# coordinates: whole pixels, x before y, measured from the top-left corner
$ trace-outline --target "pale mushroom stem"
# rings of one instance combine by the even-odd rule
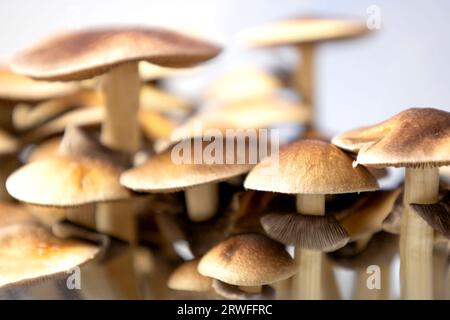
[[[311,118],[308,127],[310,128],[314,126],[314,105],[315,107],[314,90],[314,45],[310,43],[299,45],[300,58],[295,74],[294,84],[298,93],[302,96],[303,102],[308,109],[309,107]]]
[[[261,293],[262,289],[262,286],[238,286],[238,288],[242,291],[247,293],[256,294]]]
[[[314,250],[296,248],[295,257],[298,270],[297,274],[294,278],[294,290],[293,297],[305,300],[317,300],[322,299],[322,280],[323,254],[322,252]],[[300,214],[321,216],[325,215],[325,195],[313,194],[297,194],[297,212]]]
[[[217,183],[206,183],[186,189],[185,192],[185,196],[187,211],[189,217],[192,221],[196,222],[200,222],[205,221],[209,219],[214,216],[218,208],[219,204],[219,192]]]
[[[401,265],[401,293],[403,299],[433,299],[433,229],[408,206],[412,203],[421,204],[430,204],[438,202],[439,190],[439,169],[435,167],[428,167],[424,168],[405,168],[404,212],[401,223],[400,253]]]
[[[105,75],[102,82],[102,89],[105,101],[106,111],[105,118],[102,127],[101,139],[104,144],[114,149],[130,152],[132,154],[136,152],[140,145],[140,138],[138,120],[138,116],[140,92],[140,83],[137,63],[128,63],[114,68]]]

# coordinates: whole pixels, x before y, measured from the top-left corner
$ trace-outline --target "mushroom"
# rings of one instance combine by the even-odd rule
[[[298,291],[294,285],[295,294],[300,293],[301,298],[310,299],[321,299],[322,281],[321,277],[322,253],[333,251],[345,245],[349,239],[348,234],[332,214],[325,215],[325,195],[355,192],[372,191],[379,188],[376,179],[363,167],[353,168],[351,158],[333,145],[319,140],[299,140],[280,149],[277,174],[267,175],[265,168],[272,163],[270,157],[263,159],[248,175],[244,184],[245,188],[262,191],[269,191],[296,195],[296,205],[297,213],[282,214],[278,213],[269,214],[261,218],[261,222],[268,235],[287,245],[294,245],[297,249],[295,254],[298,266]]]
[[[158,192],[163,193],[184,190],[185,196],[187,213],[191,220],[197,222],[206,221],[216,214],[219,202],[218,183],[248,172],[253,166],[247,157],[257,154],[255,147],[250,141],[245,143],[245,149],[238,151],[237,138],[231,139],[215,138],[212,142],[206,141],[202,138],[194,138],[185,140],[173,145],[166,150],[148,159],[144,164],[128,170],[121,175],[120,181],[123,186],[138,192]],[[203,158],[214,154],[218,159]],[[244,158],[240,158],[243,150]],[[182,157],[176,161],[174,157]],[[227,158],[232,155],[232,159]]]
[[[39,80],[62,81],[87,79],[104,74],[102,85],[106,109],[106,115],[102,130],[102,142],[112,148],[133,153],[139,148],[139,133],[137,121],[137,116],[139,105],[139,84],[138,61],[147,61],[158,65],[170,67],[187,67],[212,58],[220,52],[219,48],[209,43],[164,29],[143,27],[112,27],[87,30],[80,30],[58,35],[39,43],[17,55],[12,62],[12,67],[15,72],[26,75]]]
[[[173,271],[168,280],[167,285],[170,289],[203,293],[207,292],[211,290],[212,279],[210,277],[206,277],[200,274],[197,269],[199,263],[199,259],[189,261],[185,262],[180,265]]]
[[[402,112],[383,122],[376,125],[347,132],[337,136],[333,140],[334,144],[346,150],[358,153],[356,164],[378,167],[405,167],[404,204],[406,209],[402,215],[400,248],[401,256],[401,280],[402,296],[406,299],[431,299],[433,293],[432,284],[432,264],[433,230],[420,216],[415,213],[410,204],[432,204],[438,202],[439,190],[439,167],[450,164],[450,113],[432,108],[412,108]]]
[[[18,169],[7,179],[6,186],[9,193],[18,200],[29,203],[46,206],[77,206],[90,203],[130,198],[130,192],[122,187],[119,183],[119,175],[122,170],[123,158],[115,152],[109,150],[92,141],[87,144],[87,138],[74,127],[70,127],[61,143],[59,155],[32,162]],[[82,142],[74,142],[78,139],[86,139]]]
[[[5,130],[0,129],[0,201],[12,200],[8,193],[5,186],[5,182],[10,173],[16,169],[19,164],[18,163],[17,154],[20,150],[21,144],[20,140],[16,138]]]
[[[29,283],[43,279],[56,276],[83,264],[92,259],[98,254],[98,248],[91,244],[77,240],[56,238],[45,228],[38,224],[32,223],[19,223],[0,228],[0,287]]]
[[[295,273],[295,266],[293,260],[282,245],[261,234],[248,233],[232,236],[216,245],[202,257],[198,266],[199,273],[205,276],[215,279],[213,286],[217,293],[225,297],[242,299],[273,298],[266,295],[274,292],[266,287],[268,285],[289,278]]]
[[[353,19],[343,18],[333,18],[305,16],[307,17],[295,17],[271,23],[257,27],[251,28],[241,33],[240,38],[248,45],[254,47],[271,47],[278,46],[293,45],[297,47],[301,55],[301,60],[295,72],[293,82],[298,92],[303,98],[304,104],[310,108],[315,107],[314,90],[314,50],[317,44],[322,42],[359,36],[367,32],[368,30],[364,22]],[[314,115],[311,111],[311,124],[314,124]]]

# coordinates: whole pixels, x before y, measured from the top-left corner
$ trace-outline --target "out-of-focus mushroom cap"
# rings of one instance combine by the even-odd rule
[[[40,42],[17,55],[12,62],[13,71],[38,79],[49,80],[81,80],[100,75],[121,64],[138,61],[147,61],[158,65],[170,67],[188,67],[212,58],[219,54],[221,49],[215,45],[198,39],[175,32],[159,28],[143,27],[110,27],[76,31],[60,34]]]

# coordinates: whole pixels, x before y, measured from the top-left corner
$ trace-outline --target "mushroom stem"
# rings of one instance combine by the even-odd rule
[[[294,84],[299,95],[301,95],[304,103],[306,107],[311,109],[309,114],[311,115],[310,123],[308,124],[308,128],[314,127],[314,93],[314,45],[310,43],[299,45],[299,52],[301,56],[299,60],[295,74]]]
[[[297,248],[295,252],[296,261],[298,268],[298,272],[294,279],[294,289],[293,298],[298,297],[305,300],[318,300],[322,298],[322,278],[323,256],[322,252],[319,251]],[[325,213],[325,195],[311,194],[298,194],[296,203],[297,207],[297,211],[299,214],[323,216]]]
[[[110,203],[112,202],[99,203],[97,204],[95,216],[96,224],[96,228],[99,232],[106,233],[127,241],[132,244],[137,243],[137,228],[134,217],[133,210],[134,212],[133,204],[129,201],[125,201],[119,202]]]
[[[187,211],[189,217],[192,221],[196,222],[200,222],[205,221],[209,219],[214,216],[218,208],[219,202],[219,192],[217,183],[206,183],[186,189],[185,192],[185,196]]]
[[[114,68],[105,75],[102,82],[102,89],[105,100],[106,112],[104,121],[102,127],[101,139],[104,144],[114,149],[133,153],[137,151],[140,145],[140,139],[138,121],[138,117],[140,90],[140,83],[137,63],[129,63]]]
[[[433,299],[433,229],[408,205],[412,203],[423,204],[430,204],[438,202],[439,192],[439,172],[438,168],[432,167],[428,168],[405,168],[404,214],[402,214],[400,239],[401,279],[401,288],[402,298],[407,299]]]
[[[238,286],[239,289],[244,292],[254,294],[261,293],[262,289],[262,288],[261,284],[260,286]]]

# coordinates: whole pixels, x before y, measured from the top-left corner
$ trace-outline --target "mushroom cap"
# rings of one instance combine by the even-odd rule
[[[295,123],[304,123],[309,121],[311,117],[309,109],[301,105],[278,98],[261,98],[224,104],[223,106],[206,111],[192,117],[175,131],[170,140],[177,141],[191,137],[195,137],[197,129],[200,125],[203,130],[214,129],[218,129],[224,131],[227,129],[257,129],[274,127],[282,124]]]
[[[283,245],[263,235],[254,233],[256,234],[243,234],[233,236],[219,243],[204,255],[201,259],[197,270],[202,274],[219,280],[229,284],[241,286],[254,286],[268,284],[289,278],[295,273],[295,264],[293,260],[286,251]]]
[[[382,230],[383,228],[383,221],[389,214],[393,210],[394,204],[398,196],[401,192],[401,187],[393,190],[385,190],[369,193],[365,196],[353,206],[347,209],[350,211],[340,222],[343,227],[347,232],[351,240],[357,240],[366,236],[371,235]]]
[[[113,27],[82,30],[65,33],[52,37],[41,42],[17,55],[12,62],[13,71],[38,79],[49,80],[83,80],[105,73],[117,65],[131,62],[146,61],[159,65],[169,67],[188,67],[212,58],[219,54],[221,49],[213,44],[178,33],[160,28],[142,27]]]
[[[98,247],[77,240],[59,239],[52,235],[50,231],[37,224],[28,223],[11,225],[0,229],[0,287],[8,285],[17,284],[35,281],[62,273],[82,264],[94,258],[98,252]]]
[[[26,77],[12,73],[9,69],[0,67],[0,101],[21,102],[34,102],[64,96],[75,92],[78,88],[77,84],[73,83],[55,83],[40,81],[36,81]]]
[[[210,290],[211,288],[212,279],[204,276],[199,273],[197,269],[199,261],[200,260],[197,259],[189,261],[183,263],[173,271],[168,280],[167,284],[169,288],[175,290],[179,290],[201,292],[205,292]]]
[[[358,153],[357,163],[370,166],[379,167],[391,166],[396,167],[441,166],[450,165],[450,112],[431,108],[412,108],[404,111],[379,124],[346,132],[333,138],[332,143],[343,149]]]
[[[123,173],[120,178],[121,184],[128,188],[136,191],[149,192],[172,192],[187,189],[185,188],[212,182],[219,182],[238,175],[248,172],[253,166],[248,160],[249,154],[257,154],[254,149],[253,143],[246,143],[245,154],[245,160],[239,156],[244,152],[237,152],[238,148],[237,139],[220,139],[212,141],[203,141],[203,138],[196,138],[184,140],[176,144],[164,151],[148,159],[144,164],[128,170]],[[230,154],[231,150],[233,150],[234,157],[233,161],[227,161],[226,156]],[[176,158],[185,156],[184,149],[188,155],[185,162],[181,159],[173,159],[172,152]],[[203,158],[204,155],[208,155],[213,154],[213,159],[208,159],[214,163],[207,164],[208,157]],[[229,141],[233,142],[233,149],[226,146]],[[200,163],[196,164],[194,160],[200,160]],[[238,164],[238,160],[242,160],[243,164]],[[207,152],[215,150],[215,153]],[[179,150],[183,150],[180,154]],[[217,159],[219,163],[215,162]]]
[[[272,157],[265,158],[251,170],[246,179],[244,184],[245,188],[261,191],[268,191],[292,194],[331,194],[370,191],[378,189],[378,184],[376,180],[366,168],[359,166],[355,168],[352,165],[352,158],[336,147],[326,142],[315,140],[299,140],[290,144],[280,148],[276,173],[267,169],[274,165]]]
[[[58,155],[45,159],[32,162],[18,169],[9,176],[6,183],[6,187],[11,196],[21,201],[38,205],[57,206],[75,206],[95,202],[109,201],[130,198],[130,193],[119,184],[119,176],[122,169],[107,162],[84,157],[68,156]]]
[[[57,155],[59,151],[59,148],[62,138],[59,136],[51,138],[50,138],[44,141],[37,145],[34,145],[30,152],[28,154],[26,162],[32,162],[50,157]]]
[[[186,101],[181,98],[160,89],[154,86],[150,85],[145,85],[141,87],[140,96],[140,111],[154,111],[172,114],[177,115],[184,115],[192,111],[192,106]]]
[[[211,83],[206,90],[206,99],[211,99],[226,102],[233,102],[262,97],[266,97],[271,95],[282,87],[281,82],[274,76],[258,68],[245,66],[237,68],[225,74]]]
[[[345,18],[307,17],[298,17],[270,23],[257,27],[251,28],[243,32],[240,36],[246,44],[257,47],[266,46],[291,45],[298,44],[319,42],[346,38],[358,36],[367,32],[368,30],[364,21]]]

